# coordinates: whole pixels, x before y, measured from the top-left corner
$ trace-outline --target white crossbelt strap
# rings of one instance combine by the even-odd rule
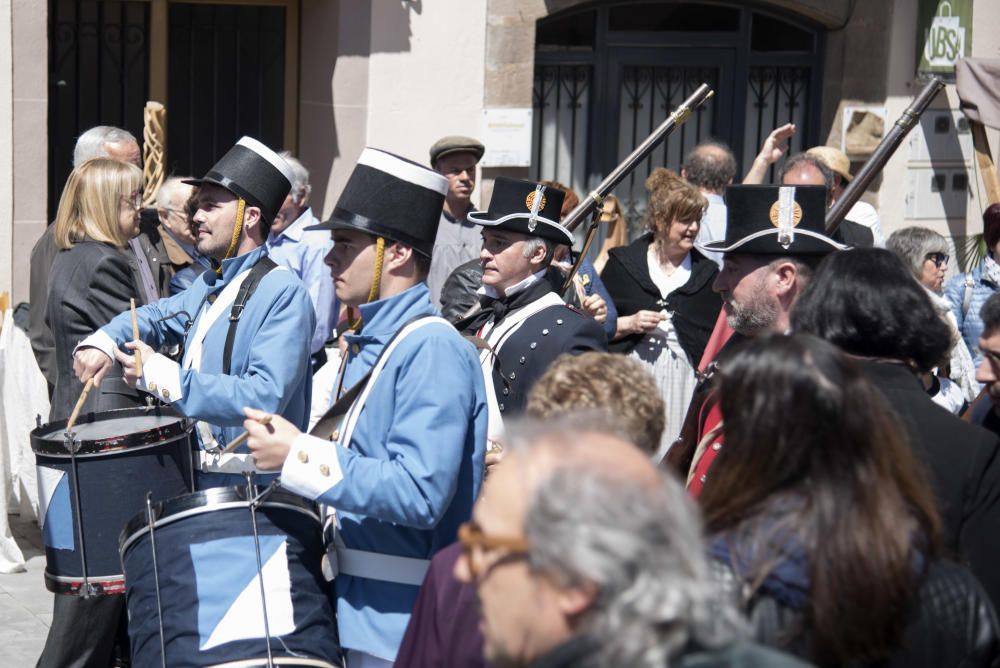
[[[212,325],[225,313],[229,311],[239,291],[241,285],[250,273],[249,268],[235,277],[222,291],[213,303],[202,307],[202,314],[185,353],[183,364],[184,368],[200,371],[205,339]],[[209,455],[203,451],[199,451],[199,469],[205,472],[240,473],[254,469],[251,462],[248,469],[246,462],[238,463],[229,456]],[[218,444],[209,424],[202,421],[196,421],[196,428],[204,449],[217,449]],[[241,467],[236,470],[230,470],[235,466]]]
[[[331,581],[338,574],[416,586],[421,585],[430,563],[429,559],[406,557],[347,548],[342,541],[336,526],[333,526],[334,539],[327,549],[327,559],[323,566],[325,576]],[[399,332],[381,354],[362,391],[346,414],[339,443],[342,447],[349,448],[353,433],[361,412],[376,381],[392,353],[405,338],[421,327],[439,322],[451,328],[450,323],[442,317],[430,316],[409,323]]]
[[[480,361],[486,388],[488,411],[488,439],[493,440],[500,440],[504,432],[503,419],[495,389],[492,376],[496,355],[505,343],[528,318],[546,308],[564,303],[560,296],[553,292],[549,292],[533,302],[507,315],[498,325],[491,320],[480,330],[480,336],[486,340],[490,348],[480,351]]]

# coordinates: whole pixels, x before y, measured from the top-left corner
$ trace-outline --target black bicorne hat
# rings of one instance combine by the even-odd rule
[[[546,239],[559,244],[573,245],[574,240],[572,233],[559,223],[565,192],[556,188],[548,187],[534,182],[509,178],[500,176],[496,178],[488,210],[469,213],[467,217],[469,221],[482,226],[500,228]]]
[[[329,220],[306,229],[317,230],[352,229],[405,244],[426,256],[431,256],[448,184],[445,177],[416,163],[379,149],[365,148],[343,191]]]
[[[190,179],[183,182],[193,185],[215,184],[222,187],[245,200],[250,205],[260,209],[266,227],[270,226],[289,192],[294,178],[291,168],[278,154],[254,138],[243,136],[201,179]]]
[[[726,189],[727,223],[725,240],[711,242],[698,247],[708,251],[771,255],[823,255],[835,250],[843,250],[850,248],[826,236],[825,225],[827,190],[822,186],[732,185]]]

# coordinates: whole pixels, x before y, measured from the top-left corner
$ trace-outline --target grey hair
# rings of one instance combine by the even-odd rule
[[[291,187],[292,198],[296,205],[301,206],[305,206],[311,192],[310,177],[308,169],[297,159],[292,156],[290,152],[283,151],[278,155],[286,161],[291,168],[293,175],[293,181]]]
[[[126,130],[111,126],[97,126],[89,129],[79,136],[74,147],[73,160],[73,168],[77,167],[87,160],[99,157],[109,157],[104,145],[131,141],[137,143],[136,137]]]
[[[596,600],[580,621],[580,631],[593,643],[594,653],[588,665],[663,668],[691,643],[708,648],[723,647],[744,636],[745,629],[734,609],[725,603],[720,588],[711,577],[697,512],[681,485],[665,472],[657,472],[658,482],[654,484],[612,470],[574,461],[572,451],[575,443],[593,432],[609,434],[585,416],[568,421],[551,421],[534,431],[532,439],[518,435],[526,423],[512,425],[511,448],[522,453],[541,442],[560,450],[556,470],[536,487],[525,514],[525,536],[530,546],[530,567],[564,586],[587,584],[597,588]],[[539,430],[548,435],[540,439]]]
[[[886,241],[886,248],[899,257],[915,277],[919,279],[922,273],[924,262],[928,254],[937,252],[948,253],[948,244],[944,237],[938,233],[925,227],[911,226],[893,232]]]
[[[167,209],[171,208],[171,200],[178,187],[184,186],[191,187],[183,183],[183,181],[192,177],[182,176],[184,177],[171,177],[165,180],[157,192],[156,199],[156,206],[160,209]]]
[[[783,182],[785,175],[797,166],[801,164],[807,164],[818,170],[822,176],[829,195],[834,185],[834,175],[832,171],[825,163],[814,156],[806,153],[799,153],[789,158],[783,165],[779,174],[779,183]]]
[[[547,264],[554,252],[555,246],[551,241],[538,237],[532,237],[526,240],[523,250],[523,255],[525,258],[529,258],[536,252],[539,247],[544,246],[546,251],[545,261],[542,263]]]

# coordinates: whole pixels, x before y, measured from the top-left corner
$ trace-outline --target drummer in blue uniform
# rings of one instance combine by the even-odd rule
[[[333,230],[334,247],[326,258],[335,280],[337,298],[351,309],[355,333],[346,335],[348,350],[331,417],[350,404],[342,422],[321,420],[310,435],[302,435],[294,424],[278,417],[260,424],[267,412],[247,409],[250,447],[259,468],[280,470],[283,487],[333,507],[340,528],[328,551],[329,575],[334,577],[339,632],[349,668],[392,665],[430,558],[441,548],[455,541],[459,524],[469,518],[483,477],[487,418],[486,391],[475,351],[434,308],[425,282],[448,181],[439,174],[388,153],[365,148],[328,222],[316,227]]]
[[[214,271],[206,271],[184,292],[137,309],[141,342],[134,344],[130,312],[120,314],[76,347],[74,369],[82,383],[93,377],[98,383],[116,358],[125,370],[126,379],[189,417],[198,419],[197,487],[202,488],[243,484],[243,473],[255,469],[244,444],[233,453],[221,453],[225,446],[242,431],[243,407],[250,404],[283,416],[301,428],[307,426],[311,394],[310,338],[315,326],[314,311],[306,288],[294,274],[277,266],[268,258],[264,244],[270,224],[291,187],[292,173],[289,165],[273,151],[253,138],[244,137],[211,168],[204,178],[190,182],[200,186],[194,218],[197,251],[213,259]],[[180,363],[154,351],[163,345],[184,345],[184,354]],[[142,378],[136,379],[132,350],[141,350]]]
[[[573,235],[559,223],[564,192],[534,182],[497,177],[488,210],[470,213],[468,219],[482,227],[483,244],[480,258],[484,269],[480,291],[480,312],[456,324],[458,328],[483,339],[490,345],[479,354],[491,397],[490,438],[495,441],[502,433],[502,419],[523,411],[529,390],[555,359],[563,353],[577,354],[592,350],[607,351],[606,335],[597,321],[566,305],[545,276],[556,247],[561,244],[573,246]]]

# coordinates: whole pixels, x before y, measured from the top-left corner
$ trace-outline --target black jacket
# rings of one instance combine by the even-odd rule
[[[651,233],[647,233],[627,246],[611,250],[601,277],[617,308],[619,317],[631,315],[641,310],[659,311],[666,309],[672,313],[672,322],[680,343],[693,367],[697,367],[713,330],[722,306],[721,298],[711,288],[718,271],[717,265],[696,250],[691,251],[692,266],[690,278],[685,284],[671,293],[664,299],[648,274],[647,251],[652,238]],[[628,353],[643,338],[643,334],[633,334],[611,343],[610,351]]]
[[[49,420],[65,419],[69,416],[83,388],[73,372],[73,350],[78,343],[130,307],[130,299],[138,296],[134,276],[126,252],[107,244],[94,241],[85,241],[57,254],[50,270],[47,306],[47,322],[54,337],[56,378]],[[99,386],[92,390],[83,408],[84,413],[141,405],[139,394],[123,382],[121,366],[116,363],[108,372]]]
[[[941,667],[988,668],[997,666],[1000,661],[1000,640],[996,615],[980,584],[967,569],[946,560],[931,563],[918,585],[906,616],[902,640],[897,650],[884,660],[873,663],[851,663],[849,668],[937,668]],[[735,605],[749,618],[755,641],[806,658],[812,653],[808,625],[804,611],[787,607],[768,595],[752,594],[747,601],[746,592],[749,587],[735,576],[730,564],[711,559],[711,572]]]
[[[906,426],[912,447],[925,465],[942,517],[945,547],[960,561],[967,566],[981,583],[995,606],[1000,606],[1000,569],[996,566],[1000,553],[1000,441],[997,436],[977,426],[966,423],[932,401],[913,374],[901,365],[865,361],[861,363],[865,375],[886,397]]]

